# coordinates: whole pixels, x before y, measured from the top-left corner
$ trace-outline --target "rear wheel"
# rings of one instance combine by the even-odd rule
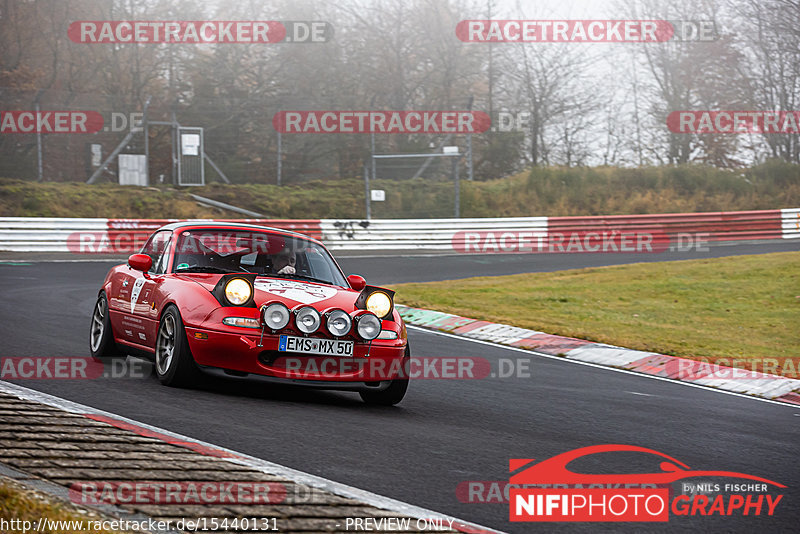
[[[177,308],[171,304],[165,310],[160,321],[155,348],[155,364],[156,374],[163,385],[175,387],[184,387],[196,383],[199,376],[199,371],[190,352],[184,326]]]
[[[409,384],[408,374],[410,361],[410,350],[407,344],[406,352],[403,361],[403,368],[406,375],[406,378],[392,380],[388,388],[380,391],[373,391],[367,390],[358,392],[362,399],[366,404],[377,405],[390,406],[398,404],[404,397],[407,391]]]
[[[115,342],[111,325],[108,308],[108,302],[105,293],[101,292],[96,302],[92,315],[90,330],[90,353],[93,358],[105,358],[122,357],[123,355]]]

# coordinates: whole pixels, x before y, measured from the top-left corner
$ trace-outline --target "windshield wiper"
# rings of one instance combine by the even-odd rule
[[[224,273],[222,274],[239,272],[239,271],[227,269],[222,268],[213,266],[193,266],[189,267],[185,267],[174,270],[177,273],[186,273],[190,272],[209,273]]]

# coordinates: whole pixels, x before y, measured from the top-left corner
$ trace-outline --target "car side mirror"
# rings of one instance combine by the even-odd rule
[[[353,290],[360,291],[366,287],[366,280],[362,276],[354,274],[350,274],[347,278],[348,283]]]
[[[128,265],[132,268],[136,270],[144,272],[148,272],[152,266],[152,259],[149,255],[143,254],[134,254],[129,257],[128,261]]]

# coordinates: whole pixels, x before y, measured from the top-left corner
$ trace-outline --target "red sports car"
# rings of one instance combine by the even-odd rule
[[[405,325],[393,305],[393,291],[368,285],[360,275],[346,276],[321,242],[293,232],[245,224],[183,222],[166,225],[152,234],[140,253],[130,256],[127,265],[114,266],[105,278],[92,315],[89,346],[93,357],[110,357],[128,354],[153,359],[157,376],[165,386],[186,386],[195,383],[200,372],[240,377],[256,374],[272,381],[323,388],[358,391],[365,403],[393,405],[401,401],[408,387],[408,364],[410,357]]]

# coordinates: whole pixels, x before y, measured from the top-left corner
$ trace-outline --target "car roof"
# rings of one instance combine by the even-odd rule
[[[198,221],[183,221],[170,223],[159,228],[154,231],[163,230],[178,230],[186,228],[218,228],[241,229],[265,231],[264,230],[287,235],[292,235],[318,243],[322,242],[310,236],[290,230],[279,228],[253,224],[219,221],[219,222],[204,220]]]

